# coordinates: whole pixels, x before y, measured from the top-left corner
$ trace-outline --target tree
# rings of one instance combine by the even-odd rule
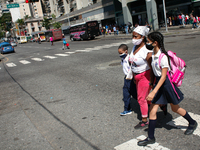
[[[55,29],[60,29],[62,24],[58,22],[57,22],[53,23],[54,30]]]
[[[26,20],[31,18],[31,17],[27,15],[23,18]]]
[[[11,27],[12,28],[11,24],[12,22],[12,18],[10,13],[4,13],[0,18],[0,27],[1,27],[3,31],[10,31]]]
[[[42,22],[42,26],[46,28],[46,30],[49,30],[51,25],[51,23],[49,19],[48,18],[44,18],[44,20]]]
[[[24,19],[19,19],[15,22],[18,23],[19,29],[20,29],[20,33],[21,35],[21,30],[23,30],[25,26],[25,24]]]
[[[56,15],[52,14],[52,15],[53,20],[51,21],[55,23],[52,23],[52,24],[54,28],[54,29],[58,29],[62,27],[61,26],[62,24],[58,22],[56,22]]]

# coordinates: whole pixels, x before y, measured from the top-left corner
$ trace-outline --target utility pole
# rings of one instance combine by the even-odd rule
[[[163,0],[163,4],[164,16],[165,22],[166,32],[168,32],[167,23],[166,13],[165,0]]]

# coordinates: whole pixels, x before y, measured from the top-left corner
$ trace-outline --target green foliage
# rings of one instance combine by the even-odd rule
[[[62,24],[58,22],[57,22],[53,23],[54,30],[55,29],[60,29]]]
[[[26,20],[31,18],[31,17],[27,15],[23,18]]]
[[[10,13],[4,13],[0,18],[0,28],[4,31],[10,31],[11,27],[12,28],[11,24],[12,22],[12,18]]]
[[[46,28],[46,30],[49,30],[51,25],[51,23],[49,19],[48,18],[44,18],[44,20],[42,22],[42,26]]]

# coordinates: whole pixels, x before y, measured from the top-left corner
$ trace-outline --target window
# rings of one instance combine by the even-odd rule
[[[32,28],[32,32],[36,31],[34,30],[36,29]]]

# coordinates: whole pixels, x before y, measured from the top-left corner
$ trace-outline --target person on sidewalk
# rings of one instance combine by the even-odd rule
[[[140,146],[146,146],[146,145],[155,143],[156,139],[155,139],[154,135],[156,124],[157,115],[156,115],[159,105],[164,104],[170,103],[172,111],[175,112],[185,118],[189,123],[187,130],[183,134],[188,135],[192,134],[197,127],[197,122],[191,118],[191,117],[187,112],[187,111],[182,108],[178,105],[183,99],[183,93],[174,85],[176,92],[175,94],[175,92],[167,75],[168,70],[170,70],[169,56],[168,55],[164,47],[164,39],[163,35],[159,32],[153,32],[148,35],[146,46],[149,50],[153,50],[152,59],[152,64],[151,62],[153,72],[156,76],[156,80],[154,88],[149,94],[146,98],[147,100],[152,102],[151,106],[150,107],[150,111],[148,132],[148,136],[146,139],[142,140],[137,143]],[[161,53],[162,53],[166,54],[162,57],[160,64],[160,68],[158,63],[159,57]],[[176,93],[179,95],[179,99],[176,94]]]
[[[146,48],[145,43],[146,37],[144,37],[148,34],[149,30],[146,26],[139,26],[135,28],[132,35],[133,35],[132,42],[134,46],[129,58],[130,65],[131,64],[132,64],[131,68],[133,73],[133,76],[135,81],[137,92],[137,100],[139,104],[141,112],[142,117],[142,121],[133,128],[137,129],[141,129],[148,126],[148,120],[147,122],[148,112],[148,104],[152,103],[151,102],[147,102],[146,98],[149,93],[151,88],[149,84],[150,80],[150,76],[151,68],[150,70],[151,59],[151,55],[152,53],[147,49]]]
[[[67,42],[65,38],[65,37],[64,35],[62,40],[63,42],[63,46],[62,50],[65,50],[65,46],[68,48],[66,49],[70,49]]]
[[[50,38],[51,46],[53,46],[53,37],[51,36]]]
[[[198,28],[197,24],[197,20],[196,17],[193,17],[193,25],[192,29],[196,28],[194,27]]]
[[[113,27],[114,35],[117,34],[117,31],[115,26]]]
[[[181,19],[182,17],[182,24],[184,28],[185,26],[185,16],[182,12]]]
[[[121,44],[118,48],[118,52],[120,56],[121,60],[121,64],[123,68],[123,71],[125,75],[124,79],[123,94],[124,107],[124,111],[120,113],[121,116],[125,116],[132,113],[131,107],[130,104],[131,96],[132,94],[133,98],[137,99],[137,95],[136,86],[133,80],[132,71],[131,72],[131,67],[128,60],[129,58],[128,50],[128,46],[125,44]]]

